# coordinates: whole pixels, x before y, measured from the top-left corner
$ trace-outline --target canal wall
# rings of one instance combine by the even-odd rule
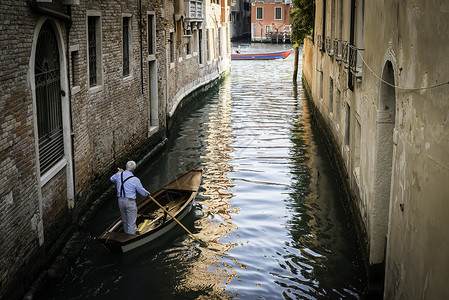
[[[325,124],[342,159],[349,186],[366,235],[365,245],[369,266],[369,275],[383,290],[384,299],[436,298],[441,299],[449,297],[443,278],[449,276],[449,246],[445,240],[449,230],[448,199],[449,158],[448,85],[449,72],[446,51],[448,41],[441,41],[442,29],[449,27],[447,3],[440,2],[430,4],[423,0],[406,3],[402,1],[384,1],[376,2],[359,0],[334,2],[318,0],[315,8],[314,43],[307,43],[313,58],[303,60],[313,72],[304,76],[311,84],[310,93],[313,104],[320,116],[320,123]],[[380,12],[376,14],[366,13],[373,11]]]
[[[314,129],[317,133],[316,135],[326,147],[325,150],[331,164],[331,168],[335,176],[341,197],[345,201],[341,202],[348,218],[352,224],[349,227],[349,235],[357,242],[360,259],[363,263],[363,271],[369,278],[369,272],[370,268],[368,254],[366,246],[368,242],[367,238],[366,229],[357,204],[357,200],[356,196],[350,187],[349,176],[341,153],[338,147],[331,129],[325,120],[319,109],[316,105],[311,93],[311,89],[307,80],[307,76],[303,72],[302,82],[306,95],[307,102],[310,112],[311,122]],[[379,295],[380,293],[378,280],[371,278],[371,282],[367,282],[367,288],[366,293],[372,295]]]
[[[4,26],[0,28],[0,49],[3,62],[0,66],[0,86],[3,92],[0,98],[0,171],[3,177],[0,187],[0,299],[20,299],[44,270],[52,278],[60,267],[50,267],[54,261],[66,261],[58,256],[69,240],[70,249],[63,257],[74,257],[86,235],[85,229],[90,219],[113,192],[109,179],[118,167],[123,167],[127,160],[141,161],[150,157],[164,146],[170,125],[189,94],[194,94],[196,89],[212,86],[230,67],[230,43],[225,41],[229,28],[228,19],[220,16],[227,13],[228,7],[209,3],[194,16],[179,9],[178,1],[145,0],[139,1],[91,1],[83,0],[49,1],[20,0],[0,2],[0,12]],[[207,21],[210,14],[222,22]],[[220,40],[221,49],[211,48]]]

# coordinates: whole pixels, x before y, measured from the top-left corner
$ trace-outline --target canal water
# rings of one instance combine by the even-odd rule
[[[311,127],[309,111],[302,86],[293,87],[292,80],[294,53],[286,59],[271,61],[232,61],[232,72],[218,87],[194,103],[178,120],[169,139],[166,149],[151,160],[143,171],[137,174],[148,189],[154,191],[167,182],[197,166],[202,166],[204,171],[202,184],[193,211],[183,222],[196,236],[207,242],[208,246],[200,245],[178,226],[163,238],[125,254],[110,253],[92,238],[61,283],[48,288],[41,299],[340,299],[362,299],[365,279],[356,244],[350,233],[350,219],[343,210],[337,184],[322,145]],[[99,235],[119,214],[115,196],[105,206],[92,222],[90,230],[92,237]],[[291,45],[241,44],[242,52],[282,51]]]

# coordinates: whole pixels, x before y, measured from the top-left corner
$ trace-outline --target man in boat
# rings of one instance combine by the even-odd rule
[[[136,163],[133,161],[128,161],[126,165],[126,170],[118,168],[118,172],[111,176],[110,180],[117,185],[117,191],[118,203],[123,223],[123,227],[126,234],[135,234],[136,232],[137,207],[136,200],[137,193],[143,196],[149,195],[149,193],[142,185],[141,180],[133,175],[136,168]]]
[[[241,52],[240,45],[239,45],[236,51],[237,54],[241,54]]]

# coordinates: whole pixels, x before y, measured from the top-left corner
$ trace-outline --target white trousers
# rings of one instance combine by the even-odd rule
[[[137,213],[137,209],[136,200],[131,200],[127,198],[123,197],[119,197],[118,200],[118,204],[119,206],[124,228],[125,233],[130,234],[135,234],[137,229],[136,225]]]

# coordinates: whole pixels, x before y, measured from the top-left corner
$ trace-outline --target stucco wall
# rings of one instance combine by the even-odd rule
[[[358,47],[357,62],[358,71],[352,90],[348,84],[350,70],[344,60],[338,60],[332,45],[323,52],[317,47],[318,35],[335,39],[340,39],[339,25],[332,27],[332,19],[338,24],[341,2],[342,20],[341,40],[350,41],[351,1],[335,1],[335,20],[332,16],[332,1],[327,1],[325,10],[322,1],[316,1],[315,42],[311,66],[313,70],[311,87],[314,101],[330,128],[341,152],[360,215],[366,228],[369,263],[373,266],[383,267],[385,261],[385,299],[413,299],[417,298],[440,299],[449,297],[449,293],[444,282],[449,274],[449,246],[446,240],[449,228],[448,192],[449,168],[449,119],[448,85],[436,86],[449,82],[449,72],[447,56],[447,42],[443,37],[449,26],[449,5],[443,1],[430,2],[422,0],[409,2],[395,1],[366,1],[356,0],[354,44]],[[403,88],[425,88],[417,91]]]
[[[307,35],[304,41],[302,63],[302,71],[303,75],[308,83],[311,90],[313,89],[313,74],[315,70],[313,67],[313,44],[312,37]]]

